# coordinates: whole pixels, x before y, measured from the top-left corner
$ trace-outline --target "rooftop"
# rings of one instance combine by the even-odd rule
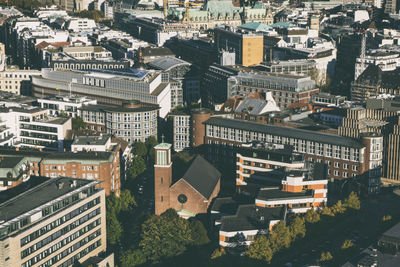
[[[295,199],[312,198],[312,193],[311,191],[299,192],[295,192],[297,193],[291,192],[281,191],[280,189],[276,189],[262,188],[259,192],[256,198],[256,199],[260,200],[269,201],[287,199]]]
[[[105,145],[109,141],[111,137],[108,135],[100,135],[98,136],[77,136],[74,140],[72,144],[73,145]]]
[[[7,199],[0,204],[0,221],[9,221],[27,212],[32,211],[36,208],[82,187],[86,185],[100,183],[94,180],[78,179],[63,177],[59,177],[46,180],[46,181],[38,185],[28,189],[24,192],[14,197],[9,195],[8,190],[0,192],[0,199]]]
[[[285,208],[281,207],[275,208],[265,208],[259,207],[253,204],[247,205],[240,205],[235,215],[233,216],[226,216],[222,217],[220,231],[231,232],[251,230],[269,230],[269,225],[271,220],[280,220],[284,218]]]
[[[156,59],[148,64],[150,67],[155,68],[161,70],[167,71],[173,68],[178,66],[182,66],[187,65],[185,66],[190,66],[191,64],[181,59],[173,57],[165,56],[167,57],[161,57]]]
[[[359,140],[347,137],[337,135],[294,128],[290,128],[286,127],[264,124],[253,122],[217,117],[212,117],[203,124],[207,124],[229,128],[241,129],[270,134],[272,135],[292,138],[296,138],[313,141],[321,143],[331,144],[341,146],[348,146],[350,147],[361,148],[365,146]]]
[[[0,160],[0,168],[9,169],[9,168],[13,168],[25,158],[23,157],[1,157]]]

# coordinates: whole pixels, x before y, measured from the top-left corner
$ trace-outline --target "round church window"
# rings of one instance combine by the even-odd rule
[[[180,194],[178,197],[178,201],[182,204],[186,203],[187,201],[187,196],[183,194]]]

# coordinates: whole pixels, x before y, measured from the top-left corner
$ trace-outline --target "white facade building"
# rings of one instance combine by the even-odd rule
[[[40,98],[37,100],[41,108],[50,110],[50,115],[54,116],[58,116],[64,113],[70,117],[74,118],[81,115],[80,108],[85,105],[97,105],[97,100],[90,99],[84,96],[51,96],[44,98]]]
[[[89,31],[89,32],[93,31],[93,29],[97,28],[95,21],[93,19],[81,18],[73,18],[67,23],[66,28],[69,31],[76,32]]]

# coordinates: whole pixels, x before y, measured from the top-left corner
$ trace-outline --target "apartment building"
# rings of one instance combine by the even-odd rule
[[[371,133],[363,135],[358,139],[320,132],[295,128],[289,128],[240,120],[236,120],[219,117],[212,117],[205,122],[205,132],[204,141],[208,146],[208,152],[209,156],[215,159],[223,159],[234,158],[236,146],[253,141],[259,141],[277,144],[285,144],[293,146],[294,152],[298,152],[304,155],[306,161],[328,164],[328,178],[335,182],[352,177],[365,178],[367,184],[371,183],[368,189],[370,193],[377,192],[379,189],[383,151],[383,136]]]
[[[39,98],[37,101],[41,108],[50,110],[50,115],[54,116],[58,116],[64,114],[75,119],[77,116],[81,116],[81,112],[80,107],[88,105],[96,105],[97,101],[88,98],[84,96],[70,96],[66,95],[62,96],[58,95],[56,96],[50,96],[43,98]]]
[[[91,148],[94,144],[86,144],[83,151],[65,152],[40,151],[31,149],[20,149],[0,148],[0,154],[6,157],[25,157],[29,163],[29,172],[31,176],[39,176],[53,178],[64,176],[76,178],[103,181],[99,186],[105,189],[105,194],[109,195],[114,192],[118,197],[121,188],[120,175],[121,171],[120,166],[120,144],[112,142],[109,148],[105,151],[95,151]]]
[[[124,101],[137,100],[146,103],[160,106],[159,116],[163,118],[167,115],[171,108],[171,90],[170,83],[162,82],[167,74],[157,71],[150,71],[130,69],[126,71],[107,70],[85,71],[67,71],[46,69],[42,69],[41,76],[33,77],[32,82],[33,92],[34,96],[39,97],[62,94],[71,94],[81,96],[86,96],[97,101],[100,104],[121,106]]]
[[[100,181],[60,177],[58,178],[50,179],[29,188],[22,193],[14,195],[7,190],[1,193],[5,200],[0,205],[1,222],[0,227],[0,243],[2,250],[0,261],[0,266],[20,266],[24,267],[33,266],[70,266],[106,251],[106,221],[105,198],[104,190],[96,187]]]
[[[21,104],[12,104],[13,103],[0,107],[0,120],[4,128],[0,128],[1,132],[0,134],[6,141],[3,145],[22,147],[43,148],[57,150],[64,150],[64,143],[69,137],[72,126],[72,122],[71,118],[55,117],[51,116],[50,111],[48,110]]]
[[[81,112],[83,121],[88,125],[88,130],[92,132],[101,133],[106,133],[121,138],[129,143],[136,141],[144,141],[151,136],[157,137],[158,125],[158,116],[160,108],[158,106],[145,104],[138,101],[129,101],[118,107],[99,105],[90,105],[81,107],[80,112]]]
[[[263,38],[264,38],[262,34],[251,33],[227,27],[226,29],[220,28],[214,28],[214,42],[218,51],[223,50],[227,51],[231,51],[235,53],[236,64],[240,64],[246,66],[257,65],[263,61]]]
[[[23,182],[29,181],[30,176],[29,163],[26,157],[7,157],[2,156],[0,159],[0,191],[6,190],[16,186]]]
[[[183,112],[175,112],[168,115],[168,118],[170,122],[170,126],[172,127],[172,134],[171,138],[174,151],[178,152],[190,147],[191,143],[190,144],[191,121],[191,117],[190,115]]]
[[[399,53],[382,51],[383,50],[373,50],[360,57],[356,59],[355,68],[355,73],[354,80],[356,80],[364,71],[369,65],[379,66],[382,71],[391,71],[395,69],[400,66],[400,57]]]

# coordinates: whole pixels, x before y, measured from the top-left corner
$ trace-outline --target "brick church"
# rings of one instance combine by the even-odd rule
[[[219,171],[201,156],[197,155],[191,162],[188,168],[184,174],[173,178],[173,170],[171,156],[171,144],[161,143],[154,147],[155,151],[155,195],[155,214],[159,215],[170,208],[175,209],[180,216],[186,218],[192,217],[200,213],[207,213],[208,208],[214,198],[218,195],[220,188],[220,181],[221,175]]]

